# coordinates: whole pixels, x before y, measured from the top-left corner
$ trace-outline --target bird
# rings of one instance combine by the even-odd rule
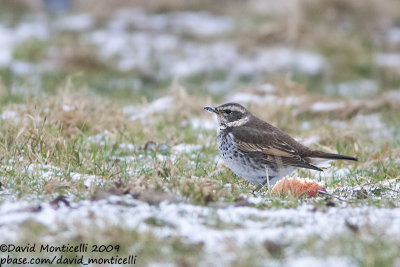
[[[288,175],[298,168],[303,168],[320,171],[324,171],[316,166],[319,161],[324,160],[342,160],[359,161],[354,157],[315,150],[301,144],[284,132],[251,114],[245,107],[237,103],[226,103],[215,107],[205,105],[204,109],[216,115],[218,123],[217,136],[217,142],[218,150],[226,166],[232,170],[235,174],[258,186],[258,190],[265,185],[271,186],[284,177]]]

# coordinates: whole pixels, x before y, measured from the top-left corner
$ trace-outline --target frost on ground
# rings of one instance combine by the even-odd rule
[[[400,235],[397,226],[400,221],[400,211],[398,204],[400,185],[398,179],[381,179],[380,166],[395,166],[387,172],[394,172],[399,159],[394,155],[377,155],[375,160],[354,165],[328,165],[324,172],[305,171],[296,173],[300,177],[308,177],[324,182],[329,193],[342,199],[321,196],[311,199],[271,196],[267,190],[252,195],[253,186],[229,173],[217,155],[215,143],[216,125],[207,113],[200,108],[193,116],[184,116],[172,127],[165,130],[154,130],[154,123],[165,119],[165,113],[179,105],[178,97],[166,96],[142,105],[132,105],[121,108],[127,122],[133,123],[135,130],[147,127],[163,137],[153,142],[148,135],[138,141],[136,135],[121,137],[119,131],[107,127],[90,135],[80,135],[74,141],[79,157],[79,165],[72,168],[30,161],[25,155],[15,159],[2,162],[1,173],[8,178],[17,170],[19,180],[8,179],[7,186],[15,190],[22,186],[29,187],[34,194],[17,199],[14,191],[8,188],[0,190],[2,201],[0,208],[0,225],[5,234],[0,238],[0,242],[24,242],[26,236],[38,243],[43,242],[75,242],[80,239],[93,240],[93,230],[97,239],[118,242],[121,236],[131,237],[125,245],[129,251],[141,251],[137,248],[154,246],[142,244],[139,237],[150,236],[155,243],[167,245],[159,250],[175,255],[176,246],[168,245],[171,239],[200,251],[199,261],[203,266],[227,264],[252,258],[260,260],[251,265],[274,262],[278,265],[296,266],[296,259],[301,258],[303,263],[318,262],[329,254],[329,264],[341,266],[356,266],[362,260],[358,250],[368,249],[362,247],[371,240],[395,247],[400,244]],[[396,127],[385,123],[380,113],[354,115],[346,120],[320,119],[320,126],[329,125],[339,130],[360,129],[366,139],[395,138]],[[306,94],[295,94],[286,96],[277,92],[274,86],[266,84],[252,91],[238,92],[228,97],[252,101],[258,96],[259,101],[253,103],[262,107],[254,113],[262,112],[267,103],[278,103],[299,108],[310,100]],[[0,119],[12,125],[22,123],[27,106],[15,106],[3,110]],[[313,112],[322,113],[347,108],[338,101],[320,101],[308,106]],[[297,138],[309,147],[323,142],[327,139],[321,132],[315,132],[306,138]],[[68,114],[76,111],[78,105],[58,103],[57,110]],[[28,118],[25,127],[31,122],[47,122],[40,117]],[[314,127],[312,121],[301,124],[306,132]],[[139,236],[138,246],[132,246],[133,233]],[[355,249],[344,248],[340,245],[354,242]],[[80,167],[96,161],[95,168]],[[388,92],[392,100],[399,96],[394,92]],[[113,188],[122,183],[128,184],[123,189]],[[375,149],[369,142],[364,149]],[[105,175],[101,172],[108,168],[112,170]],[[109,237],[116,233],[119,237]],[[322,245],[323,253],[318,252]],[[399,256],[390,254],[394,259]],[[372,179],[373,174],[379,178]],[[124,134],[129,135],[129,129]]]
[[[249,249],[267,244],[275,244],[279,247],[291,246],[282,262],[292,267],[299,249],[303,257],[318,257],[318,253],[312,249],[308,250],[301,247],[310,242],[324,243],[339,237],[352,236],[356,230],[365,238],[379,237],[389,242],[400,243],[400,208],[393,209],[370,207],[347,207],[345,202],[334,208],[317,208],[306,203],[296,208],[262,210],[250,206],[237,207],[233,205],[223,208],[204,207],[181,203],[162,202],[157,205],[151,205],[128,196],[113,196],[97,201],[84,201],[56,206],[50,203],[36,203],[7,201],[0,206],[0,222],[3,234],[0,239],[1,243],[19,242],[25,236],[30,224],[39,225],[45,229],[37,242],[57,242],[66,241],[94,228],[101,234],[107,229],[119,228],[125,231],[133,230],[142,234],[151,233],[158,239],[178,238],[192,244],[202,244],[205,257],[200,261],[205,265],[211,264],[215,266],[234,262],[242,253]],[[352,255],[345,251],[339,251],[341,266],[355,266],[356,255]]]

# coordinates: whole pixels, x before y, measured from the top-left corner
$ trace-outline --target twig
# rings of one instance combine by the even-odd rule
[[[349,203],[349,201],[339,197],[339,196],[334,195],[329,193],[325,191],[319,190],[318,193],[322,195],[326,195],[337,199],[341,201],[343,201]]]

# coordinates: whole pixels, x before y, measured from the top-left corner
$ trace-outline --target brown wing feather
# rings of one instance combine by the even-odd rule
[[[238,128],[233,128],[232,131],[236,141],[238,150],[244,153],[248,153],[263,158],[267,161],[288,166],[292,166],[320,170],[319,168],[309,163],[308,159],[305,157],[301,157],[296,149],[282,140],[272,132],[261,131],[253,128],[248,128],[243,126]]]

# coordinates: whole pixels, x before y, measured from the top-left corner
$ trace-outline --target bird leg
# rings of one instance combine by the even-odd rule
[[[268,168],[266,167],[265,166],[266,172],[266,181],[268,188],[269,193],[271,193],[271,188],[269,178]],[[264,183],[265,185],[265,182]]]
[[[257,192],[262,189],[262,187],[266,185],[266,183],[268,187],[268,191],[271,192],[271,187],[269,182],[269,178],[268,169],[266,166],[266,178],[262,183],[258,184],[256,188],[252,191],[252,192],[254,196],[256,191]]]
[[[265,184],[265,182],[262,183],[257,185],[255,189],[252,191],[253,195],[255,195],[255,191],[256,192],[260,191]]]

